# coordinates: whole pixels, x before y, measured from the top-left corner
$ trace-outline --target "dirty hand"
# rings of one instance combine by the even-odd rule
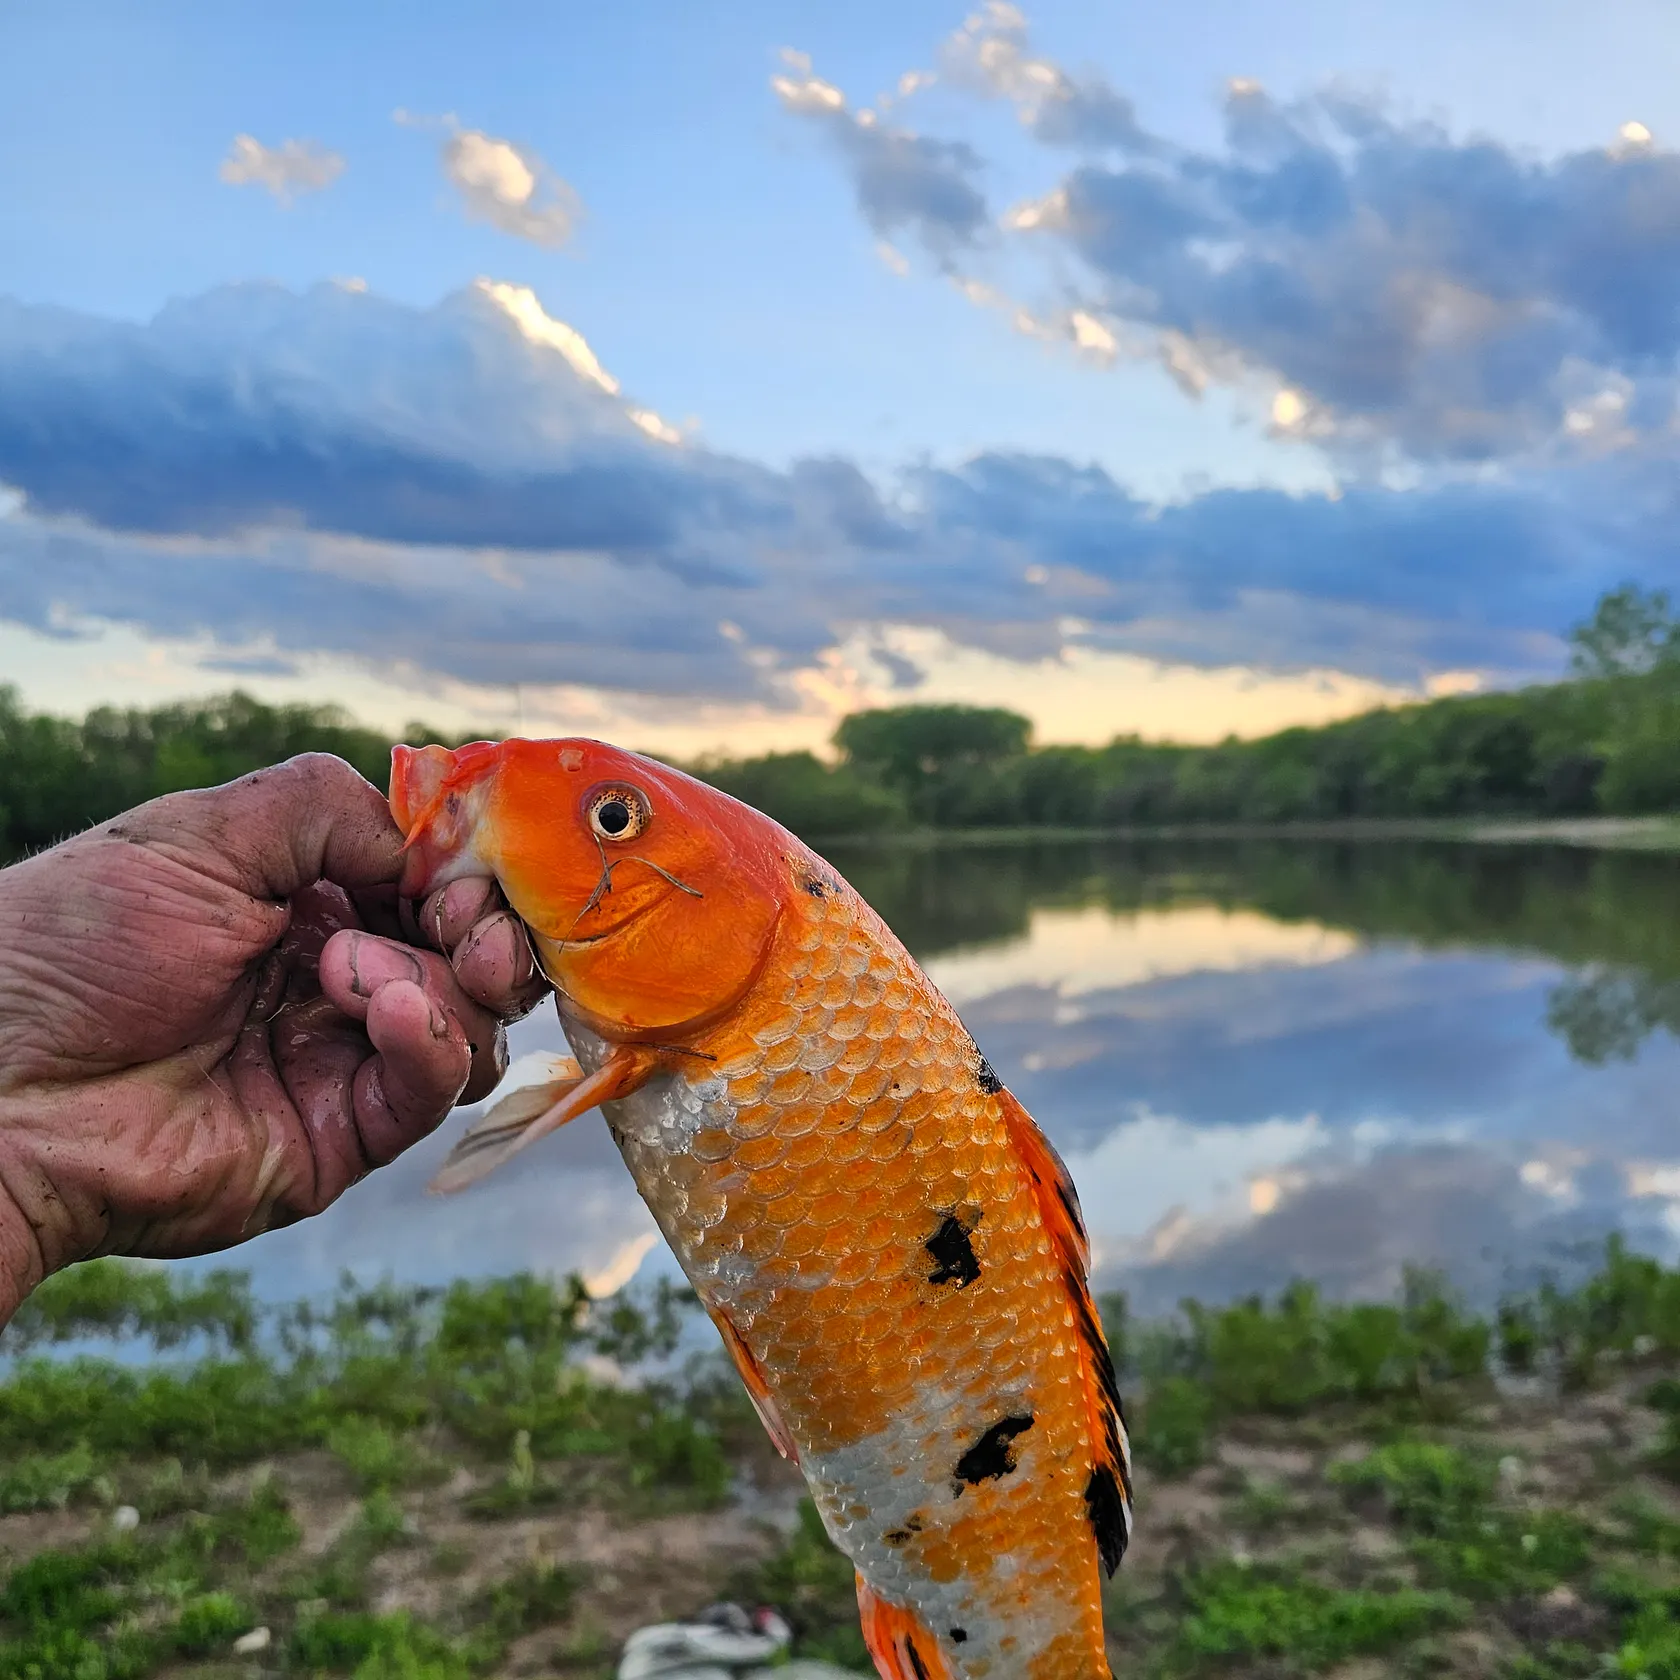
[[[457,881],[426,900],[404,938],[395,914],[401,838],[379,793],[339,759],[311,754],[216,789],[165,796],[0,873],[0,1325],[44,1275],[97,1252],[162,1256],[209,1252],[322,1210],[353,1183],[435,1129],[453,1105],[487,1095],[506,1066],[504,1022],[526,1012],[545,992],[521,930],[487,881]]]

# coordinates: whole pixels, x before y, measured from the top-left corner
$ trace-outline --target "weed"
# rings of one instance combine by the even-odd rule
[[[1180,1579],[1186,1609],[1168,1665],[1190,1669],[1216,1663],[1269,1661],[1289,1671],[1314,1672],[1358,1656],[1388,1651],[1426,1632],[1462,1619],[1462,1608],[1447,1594],[1406,1590],[1387,1593],[1333,1588],[1290,1574],[1246,1568],[1225,1561]]]
[[[1337,1467],[1332,1478],[1350,1488],[1380,1491],[1395,1522],[1407,1533],[1409,1547],[1425,1578],[1473,1597],[1494,1598],[1541,1592],[1584,1573],[1592,1561],[1593,1529],[1583,1518],[1564,1510],[1506,1510],[1493,1503],[1498,1471],[1491,1462],[1433,1442],[1402,1440],[1378,1449],[1357,1463]]]
[[[382,1422],[363,1416],[343,1417],[328,1430],[325,1444],[346,1466],[362,1490],[386,1489],[439,1479],[441,1467],[436,1458]]]
[[[65,1508],[76,1495],[87,1494],[101,1504],[113,1503],[113,1491],[108,1477],[103,1474],[98,1460],[83,1442],[60,1454],[29,1454],[0,1471],[0,1512],[9,1513]]]
[[[1207,1457],[1209,1433],[1213,1418],[1213,1398],[1204,1385],[1185,1376],[1167,1376],[1149,1388],[1144,1404],[1135,1416],[1134,1443],[1141,1462],[1154,1472],[1169,1477],[1183,1474],[1199,1466]]]
[[[253,1626],[253,1618],[247,1607],[228,1592],[211,1592],[191,1598],[181,1607],[169,1636],[175,1651],[186,1656],[205,1656],[228,1645]]]

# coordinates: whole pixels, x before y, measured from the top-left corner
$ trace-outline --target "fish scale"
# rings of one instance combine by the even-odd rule
[[[947,1637],[946,1665],[963,1680],[1067,1680],[1086,1673],[1060,1641],[1070,1615],[1101,1640],[1100,1595],[1082,1495],[1092,1464],[1071,1397],[1078,1355],[1072,1313],[1062,1304],[1052,1252],[1005,1130],[976,1077],[977,1053],[959,1019],[869,908],[847,888],[819,899],[803,893],[767,967],[786,978],[760,1009],[693,1041],[717,1062],[671,1073],[605,1109],[635,1183],[704,1305],[726,1316],[749,1342],[792,1435],[826,1529],[881,1598],[912,1603]],[[956,1461],[1001,1415],[1034,1415],[1014,1473],[970,1487],[953,1480]],[[981,1277],[962,1291],[931,1283],[927,1243],[948,1211],[969,1209]],[[607,1046],[584,1026],[565,1022],[582,1065],[598,1066]],[[1023,1324],[1015,1300],[1051,1302]],[[974,1558],[1005,1560],[1001,1584]],[[987,1605],[1001,1596],[1016,1613],[1001,1619]]]
[[[857,1567],[864,1638],[884,1680],[1106,1680],[1100,1577],[1118,1563],[1131,1523],[1129,1461],[1111,1363],[1087,1288],[1088,1246],[1073,1185],[1048,1142],[986,1063],[955,1013],[876,914],[823,861],[766,817],[667,767],[595,742],[512,742],[395,751],[391,805],[413,851],[402,889],[415,894],[465,874],[492,874],[527,927],[578,1062],[541,1089],[516,1092],[472,1124],[438,1174],[439,1188],[460,1188],[591,1106],[601,1106],[640,1192],[720,1332],[773,1439],[799,1462],[828,1533]]]

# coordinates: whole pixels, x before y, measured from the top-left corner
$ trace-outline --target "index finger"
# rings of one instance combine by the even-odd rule
[[[400,874],[402,838],[383,795],[346,762],[330,754],[311,752],[212,789],[166,795],[118,818],[122,838],[183,856],[199,874],[252,896],[276,901],[285,899],[323,878],[354,891],[396,881]]]

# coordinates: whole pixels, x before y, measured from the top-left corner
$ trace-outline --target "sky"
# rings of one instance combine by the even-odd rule
[[[845,710],[933,698],[1016,705],[1048,740],[1248,735],[1410,697],[1546,679],[1565,668],[1567,632],[1607,586],[1680,586],[1680,29],[1667,2],[1191,0],[1177,6],[708,3],[233,6],[64,2],[0,10],[0,672],[31,704],[66,712],[225,690],[338,702],[375,724],[592,733],[683,754],[821,745]]]

